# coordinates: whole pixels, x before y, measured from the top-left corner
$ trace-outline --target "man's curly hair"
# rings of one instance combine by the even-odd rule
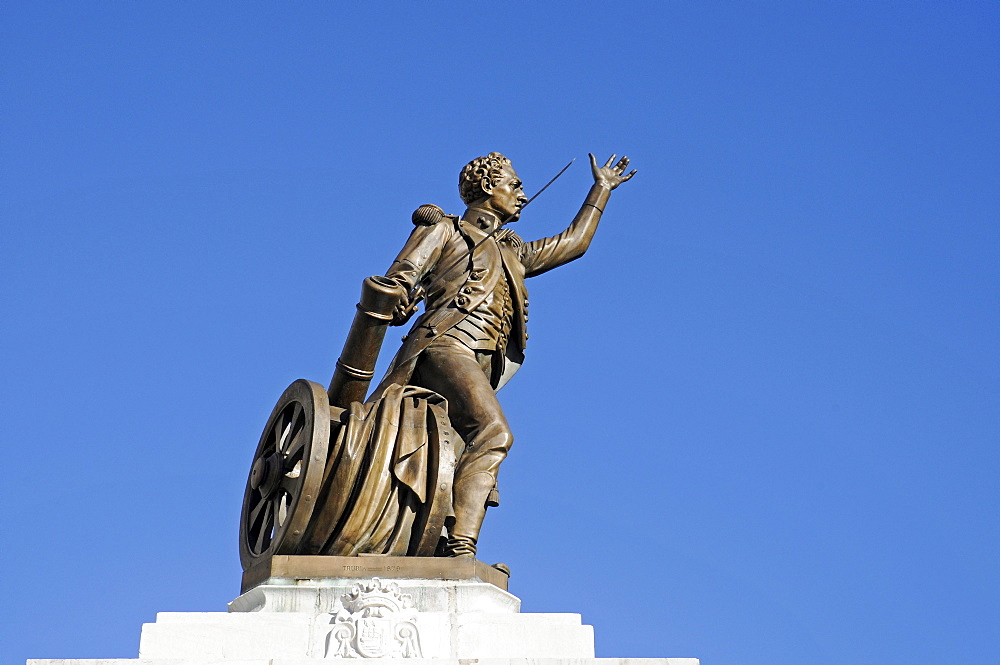
[[[497,185],[502,174],[502,167],[507,166],[512,166],[511,161],[501,153],[491,152],[487,156],[474,159],[462,169],[459,179],[459,194],[466,206],[486,195],[480,183],[485,180],[493,186]]]

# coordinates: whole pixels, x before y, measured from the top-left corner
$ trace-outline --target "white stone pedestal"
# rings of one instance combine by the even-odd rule
[[[698,665],[698,659],[594,659],[593,627],[582,625],[580,614],[520,614],[520,600],[497,586],[477,579],[289,578],[272,577],[229,603],[229,612],[159,613],[155,623],[143,625],[138,659],[70,660],[29,660],[27,665],[318,665],[329,660],[345,665],[363,660],[384,665],[469,665],[470,661],[483,665]]]

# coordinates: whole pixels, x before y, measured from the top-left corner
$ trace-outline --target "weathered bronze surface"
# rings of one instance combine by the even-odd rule
[[[364,281],[358,309],[342,354],[337,363],[337,368],[329,386],[328,393],[331,405],[346,408],[353,402],[363,402],[374,374],[374,369],[386,330],[392,321],[394,308],[406,294],[402,287],[385,277],[371,276]]]
[[[510,161],[498,152],[471,161],[460,173],[459,192],[467,208],[461,216],[449,215],[435,205],[422,205],[413,215],[414,230],[386,274],[365,279],[355,319],[327,391],[303,379],[292,384],[275,407],[256,452],[244,500],[240,549],[244,570],[261,570],[274,555],[316,554],[336,557],[364,555],[473,557],[487,507],[499,505],[498,472],[514,438],[495,394],[521,366],[527,342],[528,298],[524,281],[582,256],[588,248],[612,190],[632,177],[626,157],[601,166],[590,156],[594,184],[570,226],[558,235],[526,243],[504,225],[518,219],[529,200]],[[378,387],[365,399],[387,326],[405,324],[422,301],[424,306]]]
[[[465,580],[487,582],[504,590],[508,589],[509,575],[480,561],[469,558],[368,556],[352,557],[324,556],[298,556],[276,555],[265,559],[243,573],[242,593],[271,578],[293,579],[342,578],[370,578],[374,576],[387,579],[420,579]]]

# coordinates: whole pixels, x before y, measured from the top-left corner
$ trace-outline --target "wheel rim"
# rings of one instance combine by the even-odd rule
[[[245,491],[241,521],[240,555],[245,570],[256,560],[275,554],[289,554],[294,552],[311,515],[317,490],[324,471],[330,428],[326,390],[313,382],[298,380],[289,387],[278,401],[264,429],[254,457]]]

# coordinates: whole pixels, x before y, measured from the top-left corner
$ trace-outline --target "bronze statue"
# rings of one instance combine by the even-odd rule
[[[293,383],[279,401],[262,436],[248,482],[241,523],[241,557],[246,568],[270,554],[387,555],[473,557],[487,507],[498,505],[497,475],[514,438],[495,394],[521,366],[527,341],[528,299],[524,280],[581,257],[588,248],[612,190],[632,177],[627,156],[616,162],[614,154],[603,167],[590,155],[594,184],[570,226],[558,235],[526,243],[504,224],[517,220],[528,200],[512,163],[498,152],[471,161],[460,173],[459,192],[467,208],[462,216],[448,215],[436,206],[423,205],[413,214],[415,229],[385,276],[366,279],[356,317],[328,391],[304,379]],[[426,310],[413,324],[380,384],[366,401],[366,393],[387,326],[405,324],[423,300]]]
[[[527,340],[528,296],[524,281],[582,256],[590,244],[611,191],[633,174],[622,175],[629,164],[625,156],[613,167],[614,156],[600,169],[591,154],[595,183],[569,228],[557,236],[527,243],[505,228],[473,252],[470,261],[461,261],[462,256],[507,218],[517,219],[526,200],[521,181],[508,159],[496,152],[466,164],[459,177],[459,192],[467,208],[461,218],[445,216],[426,225],[421,220],[386,275],[411,294],[421,284],[432,285],[426,292],[426,311],[415,323],[376,393],[393,384],[412,384],[431,390],[447,399],[450,421],[466,445],[455,473],[453,495],[454,520],[442,553],[449,556],[473,556],[487,505],[498,505],[497,475],[514,437],[495,394],[522,364]],[[435,272],[438,265],[452,267],[442,274]],[[410,303],[402,302],[400,311],[410,311]]]

